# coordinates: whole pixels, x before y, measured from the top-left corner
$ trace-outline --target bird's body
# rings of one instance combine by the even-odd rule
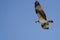
[[[38,17],[38,21],[35,22],[39,22],[41,24],[42,28],[47,29],[49,29],[49,22],[54,22],[51,20],[47,20],[46,15],[42,8],[41,7],[41,6],[37,0],[35,3],[35,10]]]
[[[47,20],[43,19],[39,19],[39,23],[43,24],[44,23],[49,22]]]

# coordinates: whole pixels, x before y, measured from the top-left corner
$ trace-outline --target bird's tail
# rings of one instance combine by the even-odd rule
[[[53,23],[53,20],[48,20],[49,23]]]

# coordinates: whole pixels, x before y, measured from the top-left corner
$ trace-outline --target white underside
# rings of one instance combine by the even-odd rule
[[[49,22],[47,20],[43,19],[39,19],[40,24],[43,24]],[[48,28],[50,26],[46,25],[42,28]]]
[[[39,19],[39,22],[42,24],[47,22],[47,20],[43,19]]]

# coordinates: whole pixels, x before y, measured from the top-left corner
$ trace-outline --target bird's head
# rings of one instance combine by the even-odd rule
[[[49,23],[44,23],[42,26],[43,29],[49,29]]]

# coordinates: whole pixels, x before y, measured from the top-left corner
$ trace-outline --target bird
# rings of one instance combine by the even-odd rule
[[[53,23],[53,20],[47,20],[47,19],[46,15],[41,6],[39,2],[37,1],[35,1],[35,11],[38,17],[38,21],[34,21],[37,23],[40,23],[43,29],[49,29],[49,23]]]

